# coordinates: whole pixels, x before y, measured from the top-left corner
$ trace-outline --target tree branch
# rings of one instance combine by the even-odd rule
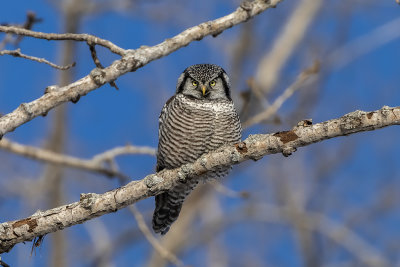
[[[6,50],[0,51],[0,56],[5,55],[9,55],[22,58],[27,59],[41,63],[44,63],[49,65],[54,68],[61,70],[67,70],[76,65],[75,61],[71,64],[64,66],[60,66],[53,63],[43,58],[40,58],[23,54],[22,54],[20,48],[13,50]]]
[[[98,37],[93,35],[86,34],[66,33],[62,34],[54,33],[46,33],[34,31],[22,28],[15,26],[0,26],[0,32],[25,36],[33,37],[38,39],[53,40],[62,40],[83,41],[88,42],[102,46],[108,49],[114,53],[123,56],[125,53],[127,51],[121,48],[109,41]]]
[[[111,177],[115,176],[123,178],[121,173],[104,166],[104,163],[114,160],[117,156],[125,154],[138,154],[155,155],[155,149],[150,147],[139,147],[131,145],[116,147],[96,155],[91,159],[84,159],[54,152],[50,150],[43,149],[32,146],[22,145],[4,138],[0,143],[0,149],[3,149],[12,153],[40,161],[88,171],[99,173]]]
[[[13,26],[24,29],[31,30],[36,23],[42,22],[42,18],[37,18],[35,13],[31,11],[27,11],[26,21],[21,25],[0,25],[3,26]],[[5,38],[0,42],[0,50],[4,50],[3,49],[7,44],[12,42],[14,46],[18,46],[21,41],[22,41],[23,37],[24,36],[18,36],[18,38],[12,38],[12,36],[9,32],[9,34],[6,34]]]
[[[311,76],[319,72],[320,65],[318,61],[315,61],[313,65],[299,74],[295,81],[277,98],[275,100],[272,104],[268,106],[268,108],[262,111],[254,116],[250,118],[242,124],[243,128],[247,128],[255,124],[259,123],[268,119],[277,112],[279,108],[283,105],[284,102],[294,94],[296,90],[300,89],[308,79]]]
[[[312,23],[314,18],[318,12],[323,3],[321,0],[303,0],[298,2],[298,4],[283,28],[278,38],[276,38],[269,52],[261,60],[257,68],[256,75],[256,81],[265,94],[270,92],[280,78],[280,74],[282,69],[299,44],[306,36],[306,32]]]
[[[141,231],[145,237],[148,241],[159,254],[168,261],[178,267],[183,267],[185,266],[181,260],[176,257],[176,256],[161,245],[160,241],[155,238],[151,232],[144,219],[143,216],[136,207],[135,205],[130,205],[129,209],[135,218],[138,224],[138,226]]]
[[[171,188],[179,181],[183,181],[200,175],[223,166],[230,166],[250,159],[257,160],[267,155],[279,153],[288,156],[298,148],[328,139],[364,131],[369,131],[393,125],[400,125],[400,107],[391,108],[384,105],[382,109],[370,112],[354,111],[339,118],[312,125],[310,121],[303,121],[289,131],[266,134],[252,135],[242,142],[234,145],[221,147],[217,150],[204,155],[193,163],[184,165],[178,168],[170,170],[164,170],[158,173],[149,175],[138,181],[133,181],[124,186],[102,194],[81,194],[80,201],[42,212],[40,211],[25,219],[7,222],[0,224],[0,253],[7,252],[16,244],[22,242],[81,223],[99,216],[116,211],[141,200],[160,193]]]
[[[123,56],[120,60],[116,60],[109,66],[103,69],[93,69],[90,74],[71,84],[61,87],[57,87],[57,90],[49,90],[41,97],[29,103],[23,103],[11,113],[7,114],[0,118],[0,137],[9,132],[14,130],[21,125],[39,116],[47,114],[53,108],[63,103],[70,101],[74,101],[105,84],[115,81],[120,76],[129,72],[134,71],[152,61],[165,56],[179,49],[188,45],[195,40],[200,40],[209,35],[216,36],[225,30],[245,21],[272,7],[274,7],[283,0],[257,0],[250,2],[244,1],[237,10],[230,14],[212,21],[206,22],[194,27],[190,28],[175,36],[155,46],[151,47],[143,46],[135,50],[122,50],[110,42],[93,36],[80,34],[76,35],[67,34],[65,35],[40,33],[14,27],[0,26],[0,31],[31,36],[38,38],[60,40],[69,39],[88,42],[109,47],[112,52],[116,51]]]
[[[299,218],[304,221],[304,227],[311,231],[316,232],[331,240],[351,253],[363,264],[362,266],[378,267],[391,266],[387,259],[376,249],[355,232],[345,225],[330,219],[321,213],[305,210],[298,213]],[[230,224],[236,223],[245,220],[250,220],[261,221],[269,223],[280,223],[284,224],[288,223],[292,224],[292,219],[288,214],[292,211],[285,205],[277,206],[264,203],[252,205],[242,207],[238,210],[228,216],[224,216],[223,218],[219,218],[202,227],[199,231],[191,233],[186,239],[192,242],[183,246],[197,247],[199,243],[208,243],[211,238],[215,238],[215,235],[222,229],[228,228]],[[316,266],[314,265],[305,265],[308,266]]]

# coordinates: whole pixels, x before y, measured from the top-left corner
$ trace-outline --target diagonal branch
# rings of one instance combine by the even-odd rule
[[[328,139],[360,132],[374,130],[393,125],[400,125],[400,107],[391,108],[384,105],[382,109],[370,112],[354,111],[339,118],[312,125],[310,125],[310,121],[303,121],[289,131],[272,134],[259,134],[250,136],[242,142],[234,145],[221,147],[217,150],[204,155],[193,163],[184,165],[178,168],[170,170],[164,170],[155,174],[151,174],[140,180],[131,182],[126,185],[102,194],[81,194],[80,201],[48,210],[43,212],[39,211],[27,218],[20,220],[0,223],[0,253],[7,252],[16,244],[22,242],[81,223],[99,216],[116,211],[141,200],[160,193],[171,188],[179,181],[183,181],[200,175],[223,166],[230,166],[250,159],[257,160],[267,155],[279,153],[288,156],[298,148]]]
[[[162,246],[162,245],[159,240],[153,236],[143,217],[143,216],[136,207],[135,205],[130,205],[129,209],[134,216],[138,224],[138,226],[141,231],[146,238],[156,251],[164,258],[173,264],[178,267],[182,267],[185,266],[181,260],[176,257],[176,255],[175,255]]]
[[[291,97],[296,91],[301,88],[308,79],[313,75],[319,72],[319,62],[315,60],[314,65],[300,73],[294,83],[291,84],[272,104],[268,106],[268,108],[252,117],[243,123],[243,128],[247,128],[255,124],[259,123],[268,119],[273,115],[274,115],[287,99]]]
[[[298,4],[282,30],[280,35],[274,42],[270,50],[261,60],[258,66],[256,76],[256,81],[261,88],[265,93],[269,93],[280,79],[281,71],[286,63],[294,52],[299,43],[306,37],[306,33],[323,3],[321,0],[302,0],[300,1],[296,1]]]
[[[256,0],[251,2],[245,1],[235,11],[228,15],[199,25],[188,29],[177,35],[155,46],[149,47],[143,46],[135,50],[122,50],[110,42],[93,36],[89,38],[82,38],[90,35],[70,35],[78,38],[73,40],[89,41],[91,43],[105,46],[111,49],[116,49],[119,53],[124,55],[120,60],[116,60],[109,66],[103,69],[95,69],[88,75],[73,83],[66,86],[60,87],[56,90],[50,90],[43,96],[29,103],[23,103],[16,109],[0,118],[0,137],[27,122],[39,116],[47,114],[50,110],[59,105],[66,102],[75,100],[83,96],[107,83],[114,81],[119,77],[129,72],[137,70],[152,61],[165,56],[179,49],[188,45],[192,42],[203,38],[209,35],[216,36],[225,30],[245,21],[272,7],[274,7],[283,0]],[[49,38],[45,33],[39,33],[18,28],[12,28],[4,26],[0,26],[0,31],[26,35],[44,39]],[[65,35],[50,34],[49,36],[55,39],[62,40],[67,39]]]

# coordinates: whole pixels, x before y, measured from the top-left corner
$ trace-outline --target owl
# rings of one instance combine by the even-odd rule
[[[230,95],[230,86],[229,79],[226,73],[221,67],[211,64],[198,64],[186,68],[178,79],[175,95],[170,98],[163,107],[159,119],[159,140],[157,156],[157,172],[166,169],[173,169],[195,161],[204,154],[216,149],[223,145],[238,143],[241,138],[241,124]],[[190,177],[184,181],[179,181],[177,185],[171,189],[155,196],[156,205],[152,222],[153,230],[157,233],[166,234],[170,228],[171,224],[177,220],[185,198],[196,186],[199,182],[226,176],[230,168],[224,167],[197,177]]]

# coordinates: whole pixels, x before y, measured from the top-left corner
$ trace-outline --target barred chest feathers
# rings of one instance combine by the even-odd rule
[[[165,168],[176,168],[186,163],[193,162],[203,154],[216,149],[222,145],[235,143],[240,141],[241,137],[241,129],[240,122],[232,101],[228,100],[212,101],[202,101],[182,95],[176,95],[164,106],[163,111],[160,117],[159,140],[159,155]]]

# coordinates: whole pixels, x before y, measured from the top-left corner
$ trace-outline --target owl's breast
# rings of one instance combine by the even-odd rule
[[[203,154],[215,149],[227,143],[234,143],[240,141],[240,123],[231,101],[201,101],[188,98],[182,95],[178,95],[165,106],[160,117],[159,142],[157,161],[165,168],[174,168],[186,163],[193,162]]]

